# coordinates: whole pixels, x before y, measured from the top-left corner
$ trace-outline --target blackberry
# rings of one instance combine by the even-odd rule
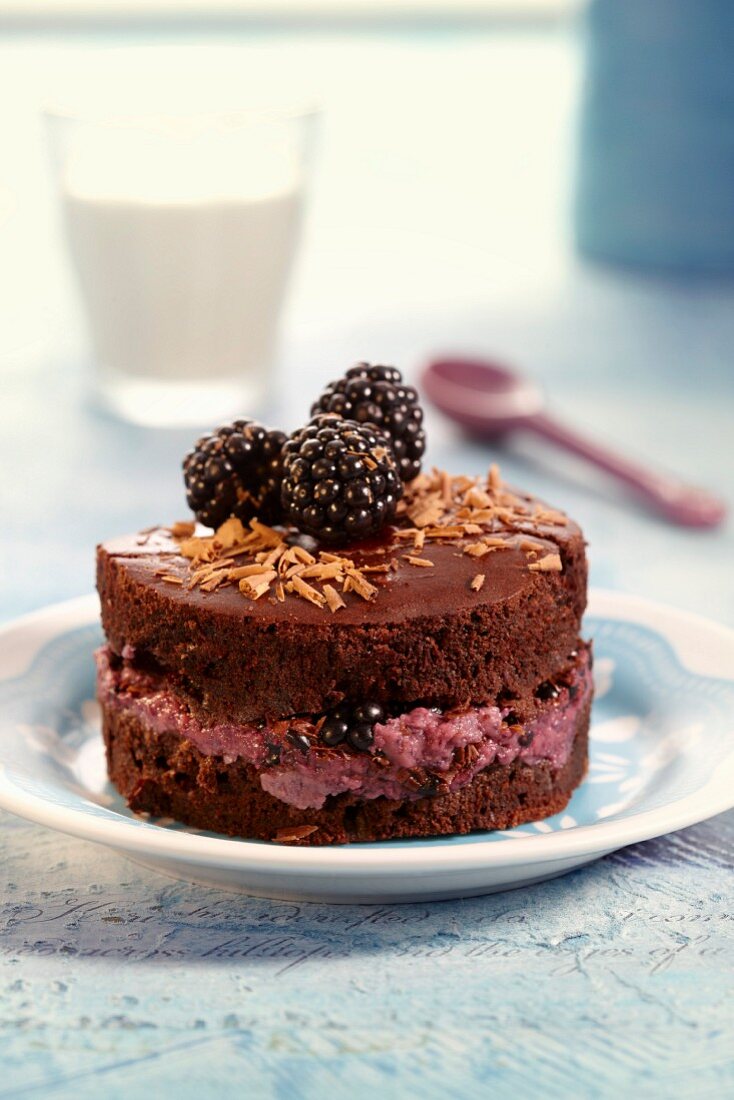
[[[418,401],[418,394],[414,388],[405,384],[400,371],[394,367],[359,363],[338,380],[329,384],[311,410],[312,416],[322,413],[334,413],[361,423],[372,423],[391,440],[393,452],[397,460],[403,482],[408,482],[419,474],[426,443],[423,425],[423,411]]]
[[[358,751],[368,751],[374,742],[374,725],[385,720],[385,710],[378,703],[368,703],[355,706],[343,704],[330,713],[320,730],[320,741],[329,747],[334,747],[346,741]]]
[[[361,424],[333,415],[320,415],[291,436],[283,450],[283,477],[281,499],[285,520],[323,543],[342,543],[364,538],[377,532],[394,514],[403,490],[395,459],[388,443],[371,425]]]
[[[253,421],[241,419],[199,439],[194,448],[183,460],[184,477],[188,504],[198,520],[207,526],[216,528],[233,514],[245,523],[255,516],[268,523],[280,520],[280,485],[282,477],[282,448],[288,436],[279,430],[270,430]]]

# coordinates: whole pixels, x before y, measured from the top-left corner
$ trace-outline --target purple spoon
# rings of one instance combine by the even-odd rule
[[[467,359],[440,359],[429,364],[422,375],[422,388],[436,407],[472,433],[486,437],[496,437],[519,429],[531,431],[597,466],[623,483],[643,501],[672,522],[683,526],[704,528],[717,526],[725,516],[726,508],[723,502],[701,489],[686,485],[674,477],[646,470],[578,435],[544,412],[544,399],[540,388],[522,375],[492,362]]]

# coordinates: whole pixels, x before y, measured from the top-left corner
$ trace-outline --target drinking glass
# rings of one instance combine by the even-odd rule
[[[165,426],[202,424],[257,410],[266,396],[274,367],[280,318],[299,237],[313,108],[205,114],[90,117],[51,111],[47,113],[66,237],[91,340],[96,397],[111,411],[136,423]]]

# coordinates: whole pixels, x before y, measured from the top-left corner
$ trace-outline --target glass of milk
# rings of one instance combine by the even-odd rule
[[[97,396],[108,409],[127,419],[147,425],[201,425],[257,410],[267,391],[274,367],[279,321],[298,240],[303,201],[307,144],[314,113],[305,109],[174,116],[151,115],[92,118],[49,113],[67,239],[91,338]]]

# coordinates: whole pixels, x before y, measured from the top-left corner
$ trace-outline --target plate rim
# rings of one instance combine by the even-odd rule
[[[503,838],[503,842],[475,840],[468,844],[432,845],[421,848],[364,848],[353,846],[296,847],[225,837],[210,837],[191,832],[139,828],[141,822],[120,815],[113,819],[96,817],[75,806],[61,806],[38,795],[18,790],[6,775],[0,752],[0,807],[29,820],[64,833],[120,850],[173,861],[253,871],[272,875],[296,873],[305,878],[337,872],[348,877],[369,873],[444,874],[562,861],[606,852],[672,832],[710,818],[734,806],[734,787],[715,777],[690,795],[620,820],[604,820],[566,830]],[[730,652],[734,680],[734,630],[705,617],[644,597],[612,589],[591,587],[587,615],[637,623],[655,629],[678,651],[665,629],[671,622],[716,636]],[[56,620],[65,621],[65,630],[98,622],[99,602],[95,593],[44,606],[0,626],[0,639],[42,623],[50,627],[52,637],[60,631]],[[661,628],[660,617],[668,622]]]

